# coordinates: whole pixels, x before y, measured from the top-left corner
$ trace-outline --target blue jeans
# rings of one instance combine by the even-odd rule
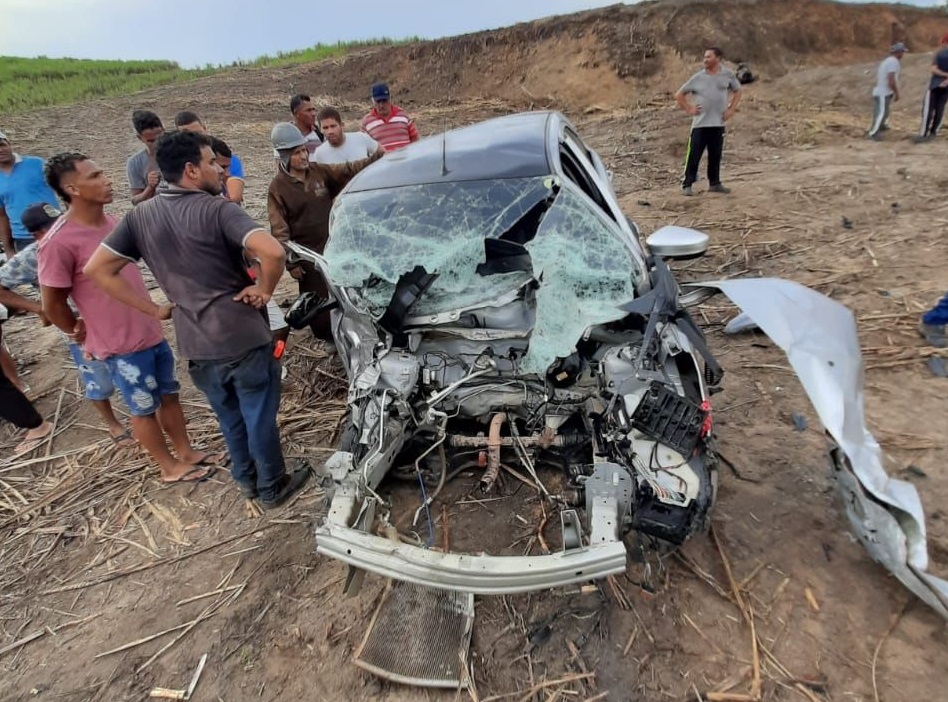
[[[180,386],[176,378],[173,352],[165,340],[157,345],[141,351],[128,354],[109,357],[106,362],[111,373],[113,384],[119,391],[133,416],[142,417],[154,415],[161,405],[161,396],[178,394],[180,390]]]
[[[948,324],[948,292],[936,306],[923,315],[922,319],[923,323],[931,325],[939,326]]]
[[[189,361],[189,372],[196,387],[206,395],[218,419],[221,431],[230,454],[232,463],[231,472],[234,479],[244,487],[256,487],[260,499],[267,501],[276,497],[286,472],[277,419],[281,387],[281,371],[279,362],[273,357],[271,345],[267,344],[234,359],[198,361]]]

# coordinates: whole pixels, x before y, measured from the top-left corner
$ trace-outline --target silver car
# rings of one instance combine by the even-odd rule
[[[625,537],[634,531],[640,544],[672,548],[706,528],[715,500],[717,480],[711,397],[724,375],[687,308],[721,291],[745,311],[739,327],[758,326],[786,351],[830,438],[831,468],[856,534],[871,553],[928,603],[948,618],[948,584],[927,572],[924,519],[914,487],[886,476],[879,447],[865,427],[862,406],[862,366],[854,318],[846,308],[796,283],[777,279],[730,280],[678,286],[664,259],[700,256],[709,245],[706,234],[664,226],[641,243],[637,227],[622,214],[602,161],[561,113],[535,112],[496,118],[425,139],[388,155],[356,176],[335,201],[325,256],[291,244],[296,254],[315,263],[329,282],[330,300],[302,295],[287,317],[299,329],[315,314],[332,308],[333,334],[349,380],[347,422],[337,450],[322,469],[331,497],[328,514],[316,531],[317,551],[351,565],[351,588],[364,570],[430,587],[483,594],[525,592],[603,577],[626,569]],[[389,474],[418,479],[421,497],[416,522],[456,474],[478,470],[481,491],[490,493],[503,473],[529,483],[560,522],[560,550],[535,557],[448,551],[403,541],[389,521],[390,509],[378,489]]]

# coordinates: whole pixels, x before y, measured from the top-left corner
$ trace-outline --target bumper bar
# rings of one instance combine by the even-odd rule
[[[540,556],[498,556],[443,553],[401,543],[336,524],[327,523],[316,529],[317,552],[379,575],[428,587],[485,595],[500,595],[542,590],[601,578],[626,571],[626,549],[621,541],[606,542],[570,551]]]

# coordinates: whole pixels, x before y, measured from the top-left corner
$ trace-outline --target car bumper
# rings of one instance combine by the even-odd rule
[[[542,590],[601,578],[626,571],[626,549],[621,541],[606,542],[569,551],[540,556],[499,556],[444,553],[397,542],[336,524],[327,523],[316,529],[317,552],[379,575],[428,587],[486,595],[500,595]]]

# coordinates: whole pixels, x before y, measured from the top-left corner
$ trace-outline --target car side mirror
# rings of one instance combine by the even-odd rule
[[[652,254],[667,259],[687,260],[702,256],[708,249],[710,238],[707,234],[690,228],[669,225],[662,227],[650,235],[646,240],[648,246]]]

